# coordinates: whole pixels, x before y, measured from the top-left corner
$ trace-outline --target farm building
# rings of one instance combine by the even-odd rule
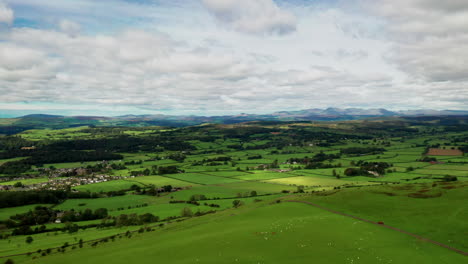
[[[463,152],[461,150],[455,149],[446,149],[434,148],[430,148],[427,153],[426,155],[441,156],[463,156]]]
[[[37,148],[34,146],[30,146],[32,147],[21,147],[21,150],[33,150]]]

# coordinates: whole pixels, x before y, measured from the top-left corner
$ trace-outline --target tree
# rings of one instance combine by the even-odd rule
[[[257,193],[254,189],[252,192],[251,190],[250,196],[257,196]]]
[[[105,208],[99,208],[95,210],[94,213],[95,218],[100,219],[104,218],[108,216],[108,210]]]
[[[302,185],[298,186],[297,187],[297,192],[300,193],[304,193],[304,186]]]
[[[244,204],[241,200],[235,200],[231,203],[233,203],[233,207],[237,208],[238,207]]]
[[[361,174],[361,170],[360,169],[352,168],[347,168],[344,172],[345,175],[348,176],[359,176]]]
[[[443,181],[447,182],[452,181],[456,181],[458,180],[456,176],[445,175],[443,178]]]
[[[25,186],[21,183],[23,182],[16,182],[14,185],[14,187],[19,188],[21,188]]]
[[[205,195],[201,194],[195,194],[191,196],[189,200],[192,201],[208,200],[207,199],[207,197]]]
[[[5,264],[14,264],[14,261],[11,259],[7,259],[5,262]]]
[[[33,242],[33,238],[30,236],[29,235],[26,239],[26,242],[27,244],[31,244]]]
[[[191,209],[187,207],[184,207],[181,212],[182,217],[192,217],[193,215],[193,213]]]

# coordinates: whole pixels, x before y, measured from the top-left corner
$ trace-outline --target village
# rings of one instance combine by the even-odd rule
[[[5,190],[15,190],[19,191],[38,190],[73,190],[73,187],[83,185],[92,184],[127,178],[127,177],[109,175],[103,172],[108,172],[112,169],[111,164],[107,161],[102,161],[93,166],[73,168],[62,168],[58,169],[53,167],[45,168],[36,168],[35,170],[39,174],[31,175],[23,175],[20,177],[11,178],[7,181],[16,183],[9,185],[0,185],[0,191]],[[26,181],[32,179],[36,179],[39,178],[47,178],[47,181],[30,184],[23,184],[22,181]]]

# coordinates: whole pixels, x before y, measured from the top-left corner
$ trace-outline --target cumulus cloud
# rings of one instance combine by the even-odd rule
[[[14,18],[14,14],[13,10],[4,3],[0,1],[0,24],[3,23],[10,25],[13,23]]]
[[[276,3],[272,0],[202,0],[202,2],[209,12],[213,14],[217,21],[237,31],[255,34],[277,34],[281,35],[290,33],[296,30],[296,17],[291,13],[278,7]]]
[[[200,49],[184,42],[176,41],[165,34],[133,30],[128,30],[114,36],[104,35],[89,36],[83,35],[71,36],[67,33],[41,29],[19,28],[10,31],[2,40],[9,43],[0,45],[0,85],[3,103],[26,102],[36,102],[77,103],[107,105],[132,105],[148,109],[196,110],[208,112],[214,110],[252,112],[278,110],[278,105],[310,107],[311,101],[317,106],[337,105],[336,98],[352,98],[352,102],[366,102],[369,95],[375,95],[375,99],[381,98],[380,91],[374,90],[375,86],[390,82],[389,78],[375,78],[375,74],[358,76],[348,72],[328,67],[315,66],[300,70],[284,70],[276,69],[260,60],[255,54],[240,56],[225,50]]]
[[[427,0],[384,0],[370,5],[375,13],[388,21],[387,27],[389,39],[394,45],[392,52],[387,56],[390,61],[396,63],[401,70],[417,78],[422,78],[430,82],[445,81],[468,81],[466,70],[468,66],[468,50],[463,43],[468,43],[468,1],[460,0],[445,1]]]
[[[402,1],[383,0],[379,6],[374,4],[372,11],[377,18],[369,18],[369,12],[362,18],[343,9],[334,8],[327,10],[295,10],[296,18],[270,1],[241,0],[237,1],[216,1],[204,0],[204,4],[212,13],[207,13],[204,7],[197,5],[188,13],[172,13],[172,9],[164,9],[158,17],[158,24],[151,22],[140,27],[130,23],[123,29],[116,26],[112,31],[88,30],[95,22],[88,22],[84,13],[77,16],[64,16],[61,11],[57,18],[71,17],[80,23],[52,18],[47,22],[59,21],[56,31],[48,26],[12,28],[0,34],[0,92],[3,104],[14,105],[19,109],[29,102],[28,107],[33,108],[38,104],[95,106],[100,109],[118,107],[122,109],[164,110],[180,113],[213,114],[248,112],[270,112],[278,110],[336,106],[407,108],[427,107],[428,103],[433,108],[466,108],[468,80],[464,71],[468,66],[463,43],[468,42],[466,31],[452,15],[465,13],[462,3],[456,6],[439,7],[442,3],[428,0],[434,7],[421,6],[422,0]],[[385,32],[367,24],[380,19],[385,20]],[[433,27],[435,17],[447,25],[447,32]],[[188,19],[183,24],[171,24],[171,20],[164,20],[166,16]],[[264,34],[285,34],[295,29],[296,33],[273,38]],[[219,27],[210,14],[215,15],[217,21],[233,30],[226,30]],[[293,19],[281,20],[282,13]],[[347,24],[349,29],[362,26],[363,30],[347,30]],[[432,19],[426,19],[424,13],[433,14]],[[259,35],[254,37],[236,31]],[[81,26],[88,34],[80,34]],[[301,21],[296,30],[296,19]],[[137,10],[144,12],[145,5]],[[178,12],[188,12],[185,7]]]

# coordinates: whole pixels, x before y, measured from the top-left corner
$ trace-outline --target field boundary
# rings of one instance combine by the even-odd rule
[[[294,200],[282,200],[285,202],[291,202],[307,204],[326,211],[343,216],[349,217],[354,219],[372,224],[384,227],[413,237],[419,240],[426,242],[445,248],[462,255],[468,256],[468,252],[461,250],[439,242],[429,239],[407,231],[391,226],[387,225],[383,223],[376,222],[366,219],[341,212],[331,209],[325,207],[311,202]]]

